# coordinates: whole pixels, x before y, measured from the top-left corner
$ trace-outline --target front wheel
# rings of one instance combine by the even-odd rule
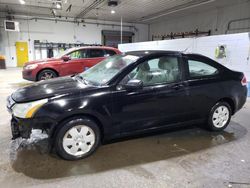
[[[48,70],[44,70],[39,73],[37,79],[38,81],[51,79],[54,78],[58,77],[56,72],[52,70],[50,70],[46,69]]]
[[[228,125],[231,119],[231,116],[232,112],[231,108],[229,104],[225,102],[219,102],[211,109],[208,121],[208,128],[213,131],[220,131],[225,129]]]
[[[58,132],[56,136],[55,143],[55,148],[59,156],[67,160],[76,160],[88,157],[90,155],[96,150],[100,142],[100,132],[99,128],[96,124],[96,123],[89,119],[85,118],[75,118],[77,119],[72,119],[63,124],[61,129]]]

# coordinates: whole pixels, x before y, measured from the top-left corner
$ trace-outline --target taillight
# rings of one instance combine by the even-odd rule
[[[243,76],[242,80],[241,81],[242,86],[246,86],[247,85],[247,81],[246,76]]]

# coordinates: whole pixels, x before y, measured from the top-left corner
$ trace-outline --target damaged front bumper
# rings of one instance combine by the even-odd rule
[[[11,126],[12,138],[13,140],[19,137],[25,138],[29,138],[31,133],[31,128],[32,130],[31,126],[22,124],[22,123],[15,118],[12,118],[11,122]]]
[[[20,118],[15,116],[12,110],[13,106],[15,105],[15,101],[13,100],[11,96],[10,95],[7,99],[7,109],[11,115],[12,117],[11,121],[11,125],[12,139],[17,139],[15,138],[21,137],[26,139],[30,138],[31,133],[32,129],[39,129],[43,131],[46,131],[49,135],[57,123],[56,122],[53,118],[51,118],[46,116],[44,117],[40,117],[34,116],[31,118]]]
[[[31,133],[32,129],[41,129],[42,131],[46,131],[49,135],[50,133],[50,131],[54,128],[55,122],[54,120],[46,118],[33,118],[25,119],[19,118],[12,116],[11,123],[12,140],[13,139],[15,139],[19,137],[27,139],[30,138]]]

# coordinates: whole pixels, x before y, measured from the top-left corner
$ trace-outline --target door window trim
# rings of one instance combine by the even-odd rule
[[[117,85],[123,85],[121,84],[120,84],[125,77],[129,74],[137,67],[141,64],[147,61],[149,61],[153,59],[156,59],[162,57],[172,57],[177,58],[179,73],[179,78],[176,80],[172,82],[154,83],[156,84],[148,85],[143,85],[143,88],[152,88],[162,86],[166,87],[167,86],[175,84],[182,83],[184,79],[183,65],[183,59],[181,55],[171,54],[160,54],[162,55],[157,55],[144,60],[139,63],[136,63],[135,66],[133,66],[127,74],[122,77],[122,79],[120,79]]]

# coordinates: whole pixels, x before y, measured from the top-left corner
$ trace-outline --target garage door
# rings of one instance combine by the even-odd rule
[[[117,45],[121,43],[121,38],[120,34],[121,35],[120,31],[113,31],[103,30],[102,33],[103,41],[103,45],[108,46],[114,47],[116,48],[119,46]],[[124,33],[123,31],[122,43],[132,43],[133,36],[134,34],[133,32],[129,32],[125,31]]]

